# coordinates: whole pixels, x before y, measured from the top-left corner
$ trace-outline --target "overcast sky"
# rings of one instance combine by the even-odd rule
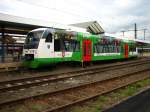
[[[89,0],[91,1],[85,0],[0,0],[0,12],[13,15],[30,18],[44,20],[60,23],[65,24],[70,24],[88,21],[95,20],[97,20],[107,33],[109,33],[116,34],[120,36],[122,35],[121,31],[124,30],[129,30],[134,29],[134,23],[137,23],[137,28],[140,29],[147,28],[146,35],[146,39],[150,40],[148,36],[150,35],[150,11],[149,13],[150,1],[148,0]],[[134,38],[134,32],[130,31],[131,32],[125,32],[125,36],[129,36],[129,38]],[[142,39],[144,35],[143,31],[138,31],[138,38]]]

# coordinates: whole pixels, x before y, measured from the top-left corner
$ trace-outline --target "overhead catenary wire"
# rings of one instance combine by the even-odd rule
[[[143,30],[144,37],[142,38],[145,40],[146,35],[145,37],[146,33],[146,30],[149,30],[145,28],[141,29],[137,29],[136,22],[135,24],[135,29],[133,30],[134,29],[123,31],[125,30],[121,31],[123,33],[123,37],[124,37],[125,32],[134,31],[135,33],[135,39],[137,39],[137,33],[138,31],[142,31]]]

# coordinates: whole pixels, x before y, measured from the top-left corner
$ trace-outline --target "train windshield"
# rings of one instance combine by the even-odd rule
[[[39,41],[43,34],[44,30],[39,30],[41,31],[36,31],[28,33],[27,37],[26,38],[24,48],[27,49],[36,49],[38,47]]]

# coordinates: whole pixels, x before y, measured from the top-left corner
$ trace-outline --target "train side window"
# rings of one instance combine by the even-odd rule
[[[80,51],[80,42],[79,41],[75,41],[74,51],[76,52]]]
[[[97,44],[95,44],[94,47],[94,52],[97,53]]]
[[[60,39],[55,39],[54,42],[54,51],[60,51],[61,49]]]
[[[103,51],[103,46],[99,44],[98,47],[99,45],[98,49],[98,53],[102,53]]]
[[[100,51],[98,52],[103,53],[103,45],[100,45]]]
[[[80,42],[75,40],[64,40],[63,44],[64,44],[65,51],[72,52],[76,52],[80,51]]]
[[[102,53],[106,53],[106,49],[105,45],[103,45],[103,49]]]
[[[49,33],[46,38],[45,42],[52,42],[52,35],[53,34]]]
[[[65,51],[73,51],[71,44],[71,42],[69,41],[64,41]]]
[[[100,45],[99,44],[95,44],[95,48],[94,52],[97,53],[101,52],[100,51]]]
[[[136,46],[132,45],[133,46],[129,47],[129,49],[131,52],[135,52],[136,50]]]

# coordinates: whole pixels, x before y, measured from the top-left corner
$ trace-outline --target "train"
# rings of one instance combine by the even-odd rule
[[[48,28],[37,28],[37,29],[30,31],[27,35],[24,46],[23,51],[24,62],[24,66],[31,68],[36,68],[47,65],[59,63],[64,62],[78,62],[82,63],[98,61],[103,60],[122,59],[126,58],[137,57],[136,42],[131,40],[128,40],[120,39],[113,37],[95,34],[72,31],[69,31],[60,29]]]

